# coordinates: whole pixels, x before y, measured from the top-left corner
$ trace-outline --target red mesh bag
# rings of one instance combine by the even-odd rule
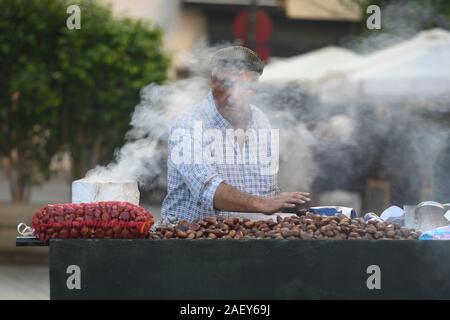
[[[32,224],[35,234],[41,241],[47,241],[52,238],[124,238],[131,239],[147,237],[150,229],[154,222],[152,214],[144,208],[127,202],[108,201],[104,202],[71,204],[57,204],[47,205],[41,208],[33,215]]]

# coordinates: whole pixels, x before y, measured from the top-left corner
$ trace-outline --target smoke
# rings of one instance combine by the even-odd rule
[[[206,63],[212,49],[205,49],[196,48],[192,54],[184,57],[187,61],[191,75],[189,78],[162,85],[151,84],[143,88],[140,93],[140,102],[136,107],[131,120],[132,129],[126,134],[126,144],[115,153],[113,162],[106,166],[98,166],[88,172],[85,179],[89,181],[119,181],[130,180],[137,181],[142,188],[147,189],[153,187],[157,180],[163,173],[166,151],[165,146],[167,141],[168,129],[173,121],[184,112],[202,100],[208,89],[208,80],[204,75],[206,68]]]
[[[396,70],[397,75],[388,68],[378,74],[381,79],[379,83],[374,82],[373,92],[380,88],[380,92],[390,85],[396,97],[378,96],[359,96],[347,101],[348,105],[346,113],[355,123],[357,128],[353,140],[363,155],[371,161],[368,170],[372,175],[373,163],[382,166],[391,185],[390,199],[392,203],[397,205],[416,204],[420,201],[435,199],[432,188],[436,160],[444,151],[450,137],[450,89],[448,82],[450,71],[448,56],[450,52],[450,36],[443,31],[436,30],[428,33],[427,38],[443,39],[439,45],[434,45],[435,54],[433,57],[430,43],[421,47],[410,47],[408,52],[404,51],[401,56],[385,55],[384,60],[365,66],[370,70],[389,65],[393,61],[400,66],[396,69],[391,66],[391,70]],[[450,28],[450,20],[439,9],[444,2],[440,1],[413,2],[409,1],[396,1],[383,8],[381,15],[382,30],[366,31],[362,38],[344,42],[344,45],[367,56],[409,40],[425,29],[440,27],[445,30]],[[340,86],[341,92],[345,92],[348,87]],[[367,89],[369,85],[364,83],[359,85]],[[440,91],[440,95],[431,94]],[[444,175],[444,169],[439,173]]]
[[[204,41],[200,41],[196,47],[190,52],[182,53],[181,58],[187,67],[188,78],[161,85],[151,84],[143,88],[140,93],[140,102],[136,107],[131,120],[131,130],[126,133],[126,144],[115,152],[114,160],[106,166],[98,166],[89,171],[84,179],[88,181],[96,181],[100,182],[133,180],[138,182],[140,187],[144,189],[150,189],[162,181],[157,179],[165,174],[165,162],[167,158],[167,147],[168,130],[170,126],[178,116],[200,102],[206,95],[209,89],[208,64],[213,52],[227,45],[225,44],[214,47],[206,47]]]
[[[393,101],[363,96],[333,104],[325,104],[303,84],[261,84],[252,102],[265,112],[274,128],[280,128],[280,162],[279,183],[282,191],[326,191],[340,189],[361,193],[366,189],[366,178],[387,175],[391,185],[391,203],[401,205],[414,204],[421,200],[429,200],[431,196],[432,163],[438,156],[448,136],[449,124],[436,122],[433,116],[438,109],[448,115],[450,100],[444,97],[436,101],[426,100],[414,104],[408,96]],[[165,85],[149,85],[141,90],[140,102],[136,107],[131,121],[132,128],[126,135],[127,143],[116,152],[114,161],[105,167],[97,167],[88,172],[85,179],[95,181],[111,181],[136,180],[142,188],[151,188],[164,181],[165,168],[168,129],[176,117],[201,101],[206,95],[209,88],[207,73],[210,55],[219,48],[200,45],[190,53],[186,53],[183,58],[188,67],[188,77]],[[408,39],[418,31],[427,21],[443,23],[440,16],[433,7],[425,8],[403,2],[386,6],[382,14],[383,32],[374,32],[363,40],[347,42],[347,46],[364,53],[377,51]],[[426,68],[427,61],[421,61],[424,65],[420,67]],[[343,95],[344,91],[338,91],[337,95]],[[340,202],[333,205],[346,205]]]
[[[112,181],[133,180],[138,182],[141,187],[148,188],[152,186],[150,182],[162,174],[165,150],[163,146],[167,138],[168,129],[175,118],[191,107],[200,102],[207,91],[207,82],[202,78],[194,77],[166,85],[149,85],[141,90],[141,102],[136,106],[131,122],[132,128],[126,135],[126,144],[115,153],[115,160],[105,167],[98,166],[88,172],[85,179],[92,181]]]
[[[208,64],[211,54],[227,44],[209,48],[200,43],[191,53],[186,53],[183,58],[188,67],[188,78],[163,85],[157,85],[153,84],[143,88],[140,95],[140,103],[136,106],[131,123],[132,128],[126,135],[126,144],[115,153],[114,161],[106,166],[98,166],[87,173],[85,179],[89,181],[120,181],[133,180],[138,182],[141,188],[148,189],[153,187],[158,183],[165,183],[159,177],[164,177],[166,168],[168,129],[177,117],[203,100],[209,89]],[[306,127],[299,123],[298,117],[294,116],[292,110],[301,110],[306,107],[308,94],[305,90],[297,87],[293,89],[284,85],[280,87],[272,86],[262,86],[257,89],[257,93],[252,102],[265,111],[272,124],[273,128],[283,128],[280,135],[281,153],[280,165],[283,169],[280,174],[281,187],[285,190],[308,190],[314,176],[314,168],[310,146],[314,139]],[[230,101],[239,100],[239,95],[243,94],[237,87],[231,90]]]

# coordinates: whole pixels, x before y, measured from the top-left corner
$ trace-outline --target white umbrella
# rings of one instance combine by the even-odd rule
[[[329,46],[303,54],[279,61],[268,64],[265,68],[260,80],[262,82],[279,82],[302,81],[313,81],[318,79],[330,72],[338,72],[348,64],[352,63],[352,64],[362,59],[360,55],[350,50],[344,48]]]
[[[365,98],[388,99],[426,99],[439,97],[450,93],[450,32],[439,29],[424,31],[409,40],[376,52],[350,66],[344,71],[332,76],[328,75],[321,80],[322,84],[319,91],[323,101],[343,100],[341,98],[353,98],[360,95]]]

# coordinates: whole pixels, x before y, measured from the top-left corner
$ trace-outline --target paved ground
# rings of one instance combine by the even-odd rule
[[[71,186],[70,182],[63,176],[55,176],[50,181],[38,186],[32,188],[31,199],[31,203],[43,203],[66,202],[70,202]],[[0,201],[7,202],[11,202],[10,192],[8,182],[4,173],[0,167]]]
[[[5,263],[0,263],[0,300],[8,299],[9,300],[38,300],[49,299],[49,270],[47,265],[25,265]]]

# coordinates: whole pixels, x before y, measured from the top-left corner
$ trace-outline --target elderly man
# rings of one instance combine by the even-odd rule
[[[163,221],[172,223],[182,219],[193,220],[206,216],[237,213],[244,215],[252,213],[263,213],[269,215],[287,208],[292,208],[310,201],[306,192],[279,192],[277,185],[278,154],[277,135],[271,128],[268,120],[261,110],[250,103],[256,91],[258,80],[263,71],[264,64],[257,54],[245,47],[234,46],[218,50],[210,60],[210,77],[211,89],[204,101],[177,119],[170,130],[168,168],[168,193],[163,203],[162,210]]]

